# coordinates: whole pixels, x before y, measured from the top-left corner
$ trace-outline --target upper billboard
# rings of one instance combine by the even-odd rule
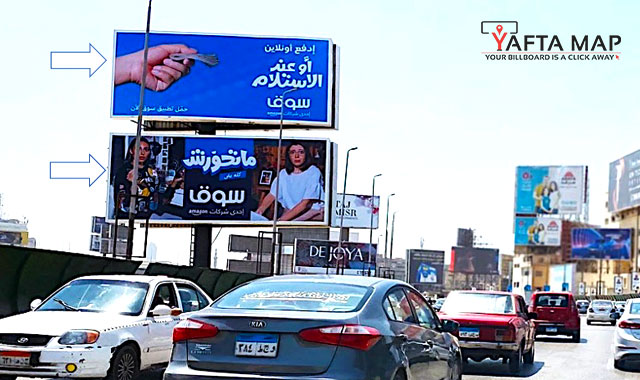
[[[328,226],[333,182],[332,146],[327,139],[283,139],[280,170],[276,170],[278,151],[278,140],[269,138],[193,137],[181,136],[155,135],[143,137],[140,143],[137,218],[170,223],[210,223],[228,225],[268,225],[272,224],[276,187],[276,178],[280,177],[278,216],[281,225]],[[131,180],[133,173],[133,156],[135,137],[127,135],[111,135],[110,183],[108,195],[107,212],[109,219],[120,218],[128,218]]]
[[[201,34],[151,33],[149,37],[148,70],[145,86],[144,113],[150,120],[204,121],[217,122],[256,129],[256,125],[278,124],[282,114],[286,126],[336,128],[335,106],[336,86],[334,45],[330,39],[314,39],[240,36]],[[115,36],[115,52],[111,115],[115,117],[138,116],[144,40],[144,33],[116,31]],[[296,89],[294,93],[282,94],[286,91]]]
[[[562,222],[559,218],[547,217],[515,217],[515,245],[520,246],[561,246]]]
[[[472,274],[499,274],[499,250],[495,249],[468,247],[452,247],[450,270],[452,272]]]
[[[348,228],[364,228],[368,229],[372,228],[377,229],[379,221],[379,195],[373,198],[369,195],[361,195],[345,194],[343,227]],[[341,221],[342,205],[343,193],[336,194],[335,207],[332,216],[332,227],[340,227]]]
[[[339,264],[344,270],[344,274],[349,275],[375,275],[376,269],[377,244],[342,242],[340,248],[338,242],[317,240],[296,239],[295,246],[294,273],[298,273],[335,274]]]
[[[635,206],[640,205],[640,150],[610,163],[609,182],[608,209],[611,213]]]
[[[571,232],[571,259],[599,259],[626,260],[630,260],[632,231],[631,229],[601,228],[574,228]]]
[[[420,290],[424,290],[431,287],[442,287],[444,280],[444,251],[436,251],[416,249],[407,249],[409,267],[408,282],[416,287]]]
[[[581,214],[584,201],[584,166],[517,166],[515,214],[577,215]]]

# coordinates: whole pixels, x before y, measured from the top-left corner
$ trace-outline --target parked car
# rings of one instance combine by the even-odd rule
[[[43,301],[35,300],[31,303],[32,311],[6,318],[0,320],[0,378],[9,379],[24,377],[105,378],[111,380],[131,380],[142,370],[156,366],[163,366],[169,361],[172,345],[172,329],[179,321],[211,303],[211,299],[196,285],[189,281],[169,278],[164,276],[129,276],[112,275],[80,277],[66,284]]]
[[[458,324],[450,321],[441,322],[420,293],[404,282],[380,278],[355,276],[289,275],[259,279],[243,285],[225,294],[209,307],[196,313],[176,327],[173,334],[174,346],[171,361],[164,375],[164,380],[245,379],[269,378],[274,379],[394,379],[461,379],[462,359],[457,338],[450,333],[458,329]]]
[[[535,328],[533,320],[538,316],[534,313],[528,313],[525,301],[520,295],[504,292],[482,291],[454,291],[449,294],[441,309],[440,315],[441,319],[457,321],[460,325],[458,334],[463,360],[481,361],[487,358],[494,360],[502,359],[504,364],[509,362],[510,371],[516,373],[520,371],[523,362],[531,365],[534,361],[535,349]]]
[[[614,367],[620,369],[640,369],[640,298],[636,298],[627,300],[625,310],[620,319],[616,328],[614,338]]]
[[[593,300],[590,305],[588,310],[587,317],[587,323],[589,326],[593,322],[606,322],[615,325],[619,315],[612,300]]]
[[[578,309],[579,314],[586,314],[588,311],[589,306],[590,302],[587,300],[579,300],[575,302]]]
[[[626,301],[615,301],[614,303],[615,307],[619,314],[623,314],[625,310],[625,307]]]
[[[537,313],[537,318],[535,322],[536,330],[536,335],[567,335],[572,337],[573,342],[580,343],[580,319],[577,306],[572,293],[568,292],[537,292],[532,295],[528,312]]]

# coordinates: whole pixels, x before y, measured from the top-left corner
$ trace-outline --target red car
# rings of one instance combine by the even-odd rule
[[[532,295],[529,307],[529,311],[537,314],[536,323],[536,335],[567,335],[572,337],[573,342],[580,343],[580,321],[579,312],[573,294],[569,292],[537,292]]]
[[[537,316],[533,313],[527,313],[527,309],[524,299],[520,295],[504,292],[480,291],[454,291],[449,294],[443,305],[439,314],[441,318],[458,322],[461,327],[454,333],[458,336],[464,362],[470,360],[481,361],[489,357],[493,360],[502,359],[504,364],[509,362],[510,371],[514,373],[519,372],[524,362],[531,365],[534,361],[535,349],[535,328],[533,321]]]

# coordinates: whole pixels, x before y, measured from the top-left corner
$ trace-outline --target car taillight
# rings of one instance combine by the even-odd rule
[[[218,334],[219,330],[216,326],[192,319],[188,319],[180,322],[173,330],[173,343],[187,340],[196,339],[210,338],[214,337]]]
[[[382,336],[378,330],[371,327],[359,325],[341,325],[337,326],[330,326],[318,328],[303,330],[299,332],[299,336],[305,341],[347,347],[366,351],[376,344]]]
[[[496,341],[505,342],[510,342],[515,341],[515,332],[514,328],[510,324],[509,328],[505,329],[496,329],[495,332],[495,339]]]
[[[619,322],[619,328],[630,329],[640,329],[640,323],[638,323],[627,321],[623,321]]]

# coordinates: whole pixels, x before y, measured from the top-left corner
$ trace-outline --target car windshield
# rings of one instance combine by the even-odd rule
[[[221,298],[212,306],[223,309],[277,310],[313,311],[318,312],[348,312],[357,310],[367,293],[368,287],[341,284],[302,282],[277,282],[253,282],[236,289]]]
[[[640,314],[640,302],[633,302],[632,304],[631,302],[629,313],[632,314]]]
[[[73,311],[104,312],[128,315],[139,315],[142,309],[149,285],[144,283],[115,280],[84,279],[73,281],[54,294],[36,310],[39,311]]]
[[[538,295],[536,299],[535,306],[542,307],[568,307],[568,297],[564,295],[554,295],[548,294],[550,295]]]
[[[514,312],[512,297],[510,295],[500,294],[474,293],[463,292],[458,293],[451,293],[446,299],[441,310],[446,314],[464,313],[501,314],[513,314]]]

